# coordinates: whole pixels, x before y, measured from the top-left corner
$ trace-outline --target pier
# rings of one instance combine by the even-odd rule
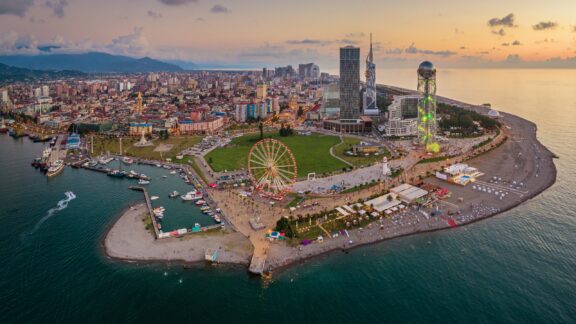
[[[141,187],[137,186],[130,186],[129,189],[137,191],[142,191],[144,195],[148,211],[149,216],[151,220],[153,226],[155,237],[157,240],[160,236],[157,223],[152,210],[153,210],[150,198],[146,189],[146,188]]]

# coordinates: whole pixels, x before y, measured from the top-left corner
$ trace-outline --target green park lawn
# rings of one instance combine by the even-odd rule
[[[281,137],[277,134],[273,133],[267,133],[264,138],[272,138],[280,140],[290,148],[295,157],[297,165],[297,173],[298,177],[305,177],[309,173],[315,172],[319,175],[329,172],[340,170],[347,167],[346,164],[330,155],[329,151],[331,147],[339,143],[339,138],[335,136],[329,136],[317,134],[313,134],[309,136],[303,136],[295,135],[287,137]],[[259,141],[260,137],[258,133],[249,134],[233,139],[231,143],[225,147],[216,149],[212,151],[205,156],[206,161],[214,171],[219,172],[226,170],[230,171],[246,168],[249,151],[253,144]]]
[[[183,150],[200,142],[203,137],[197,136],[180,137],[171,137],[165,140],[161,140],[159,139],[153,140],[153,146],[143,147],[135,147],[133,144],[139,141],[139,138],[124,138],[122,141],[123,154],[125,155],[152,160],[157,160],[170,158],[174,161],[176,155]],[[111,139],[100,137],[94,137],[94,150],[95,156],[108,153],[119,154],[119,141],[116,137]],[[154,149],[161,144],[169,144],[173,145],[169,151],[165,152],[155,152]]]
[[[333,152],[335,155],[345,160],[355,166],[358,167],[372,164],[376,162],[380,162],[384,156],[390,158],[390,153],[384,148],[384,152],[376,156],[372,154],[368,156],[349,156],[344,153],[351,148],[351,147],[360,143],[359,139],[351,137],[344,137],[343,142],[334,147]]]

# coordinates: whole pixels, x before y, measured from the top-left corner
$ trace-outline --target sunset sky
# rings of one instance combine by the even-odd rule
[[[167,60],[180,60],[198,63],[215,63],[233,66],[254,67],[315,62],[326,68],[337,67],[338,47],[351,44],[362,47],[362,57],[367,53],[370,32],[374,34],[375,60],[379,67],[404,67],[424,59],[432,60],[439,66],[453,67],[510,66],[543,67],[576,67],[576,0],[533,1],[529,0],[485,0],[481,1],[453,0],[420,1],[412,0],[294,0],[288,1],[258,0],[0,0],[0,54],[72,53],[98,51],[139,57],[146,56]]]

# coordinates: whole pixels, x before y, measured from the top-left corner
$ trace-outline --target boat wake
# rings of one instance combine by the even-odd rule
[[[33,234],[40,228],[42,224],[52,217],[58,212],[62,210],[67,208],[69,202],[76,198],[76,195],[71,191],[67,191],[69,192],[65,192],[65,194],[66,198],[61,200],[57,203],[57,206],[48,210],[47,214],[36,223],[31,232],[28,233],[28,235],[32,235]]]

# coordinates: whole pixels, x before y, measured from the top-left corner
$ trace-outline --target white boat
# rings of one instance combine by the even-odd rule
[[[140,179],[138,182],[139,185],[145,185],[150,183],[151,182],[143,179]]]
[[[171,171],[170,174],[174,175],[178,172],[175,171]]]
[[[144,174],[140,174],[140,178],[145,180],[149,180],[147,181],[151,180],[151,178]]]
[[[216,216],[215,214],[214,219],[217,223],[221,223],[221,220],[219,216],[217,214]]]
[[[195,223],[194,226],[196,228],[200,228],[201,227],[200,223]]]
[[[206,201],[202,200],[198,200],[195,204],[198,206],[200,206],[206,204]]]
[[[194,201],[198,200],[202,198],[202,195],[196,193],[190,192],[186,194],[181,196],[181,199],[185,201]]]
[[[102,157],[97,161],[101,164],[105,165],[109,163],[115,159],[111,157]]]
[[[126,164],[133,164],[134,162],[134,160],[132,158],[128,157],[124,157],[123,159],[122,157],[122,162]]]
[[[179,194],[177,191],[174,191],[169,194],[169,198],[174,198],[180,195]]]
[[[47,176],[50,177],[52,177],[57,175],[61,173],[63,170],[65,165],[64,164],[62,160],[57,160],[48,168],[47,172]]]
[[[153,201],[159,199],[159,197],[157,196],[152,196],[149,198]]]

